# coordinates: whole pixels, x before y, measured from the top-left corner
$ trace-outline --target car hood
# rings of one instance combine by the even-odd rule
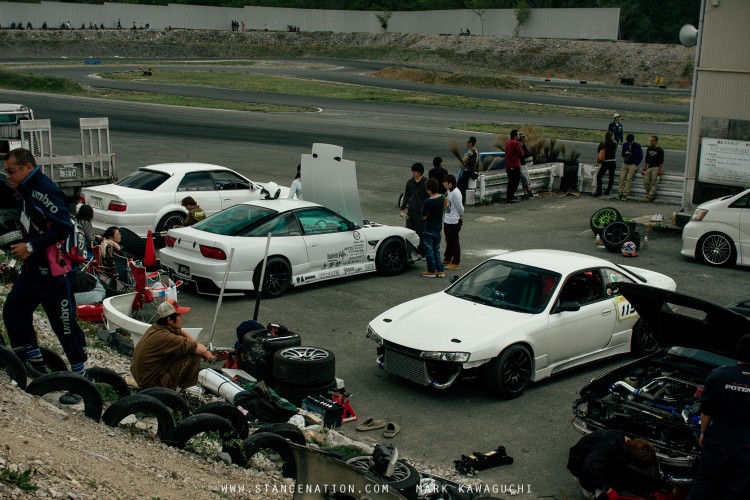
[[[490,344],[496,344],[495,339],[499,333],[516,330],[521,323],[532,315],[528,313],[523,313],[496,308],[454,297],[444,292],[439,292],[404,303],[392,308],[375,318],[370,324],[374,331],[385,340],[407,347],[420,350],[474,352],[479,350]]]
[[[664,347],[677,346],[694,348],[716,353],[736,360],[736,348],[739,338],[750,330],[750,321],[743,316],[724,307],[699,299],[671,291],[644,285],[629,283],[621,283],[618,288],[620,293],[634,306],[640,316],[646,321],[660,345]]]

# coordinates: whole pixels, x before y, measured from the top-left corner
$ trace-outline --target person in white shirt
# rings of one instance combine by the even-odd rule
[[[446,198],[445,211],[443,223],[446,242],[446,247],[443,261],[446,270],[456,270],[460,269],[460,248],[459,235],[462,225],[462,218],[464,211],[460,190],[456,188],[456,179],[454,175],[449,174],[444,177],[443,183],[446,190]]]
[[[299,200],[303,200],[302,190],[301,175],[301,164],[298,164],[297,171],[296,175],[291,185],[289,193],[288,198],[291,199],[295,198]]]

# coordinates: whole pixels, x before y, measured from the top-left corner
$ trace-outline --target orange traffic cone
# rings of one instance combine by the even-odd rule
[[[547,71],[545,81],[550,81],[549,75],[549,71],[548,73]]]
[[[143,262],[143,265],[148,268],[151,267],[156,267],[157,263],[156,261],[155,248],[152,231],[149,229],[147,234],[146,245]]]

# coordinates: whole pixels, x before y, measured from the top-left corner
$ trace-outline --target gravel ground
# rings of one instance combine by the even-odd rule
[[[602,41],[437,35],[426,36],[405,34],[246,32],[187,30],[158,31],[128,30],[12,31],[3,29],[0,33],[0,51],[4,58],[92,57],[97,58],[224,58],[285,57],[319,57],[374,60],[396,64],[412,64],[434,69],[473,73],[499,73],[542,77],[583,79],[616,84],[623,77],[634,78],[637,85],[652,84],[659,75],[667,86],[688,86],[695,54],[694,48],[673,45]]]
[[[156,438],[140,432],[133,433],[128,427],[111,428],[87,418],[83,413],[83,404],[72,406],[61,405],[57,400],[59,393],[37,398],[21,390],[0,369],[0,430],[4,443],[0,451],[0,498],[65,498],[69,499],[102,498],[184,498],[188,496],[192,499],[214,498],[291,499],[294,481],[282,477],[278,468],[265,459],[254,460],[248,468],[229,465],[217,458],[204,457],[163,444]],[[308,426],[304,431],[311,446],[344,446],[361,449],[363,454],[369,454],[376,442],[365,437],[360,441],[354,441],[333,430],[321,430],[319,426]],[[133,383],[129,375],[130,360],[95,340],[89,344],[89,366],[111,368]],[[35,325],[41,344],[59,352],[59,344],[44,315],[35,315]],[[422,462],[410,461],[418,470],[466,482],[452,470]],[[20,484],[5,477],[15,478],[30,470],[29,480],[22,483],[36,487],[34,491],[22,490]],[[230,493],[230,487],[244,487],[244,493]],[[468,484],[483,484],[475,479]]]

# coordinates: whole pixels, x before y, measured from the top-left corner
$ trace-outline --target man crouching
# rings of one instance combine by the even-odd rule
[[[182,330],[185,315],[191,308],[181,307],[174,301],[166,301],[159,305],[157,312],[158,318],[157,322],[149,328],[135,347],[131,369],[132,374],[141,389],[152,387],[165,387],[175,390],[187,388],[197,384],[201,358],[209,361],[212,357],[210,351],[204,345],[197,342]]]

